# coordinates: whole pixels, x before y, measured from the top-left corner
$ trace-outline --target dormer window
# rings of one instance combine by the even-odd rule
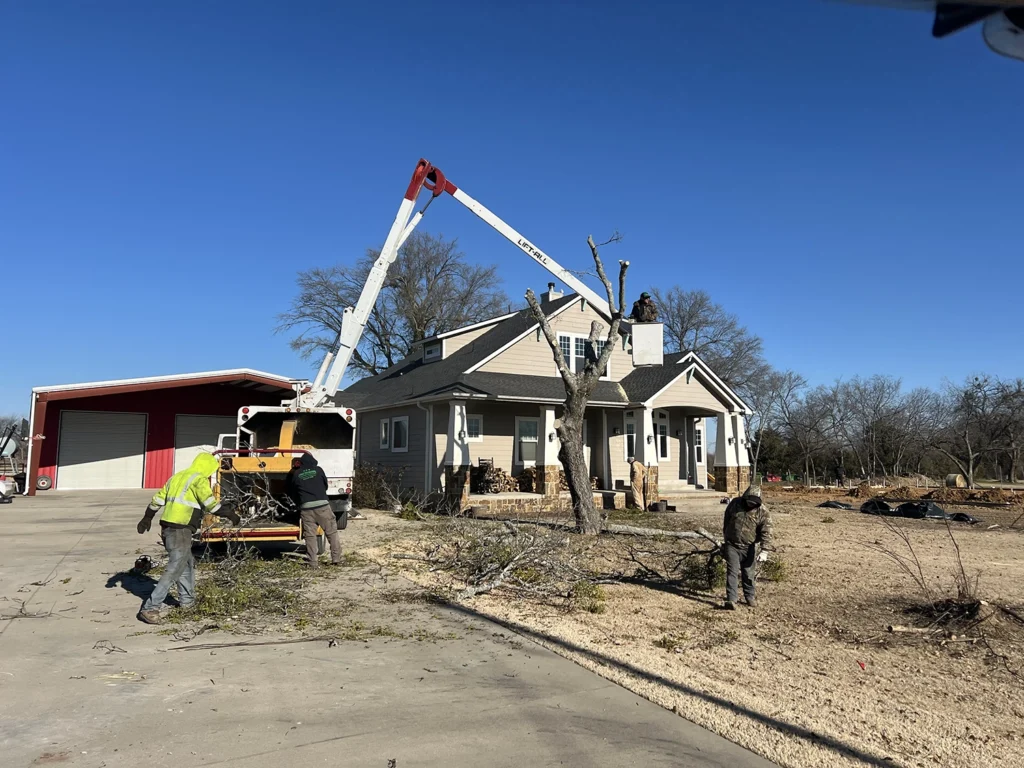
[[[423,359],[426,362],[430,362],[438,360],[441,358],[441,343],[432,343],[424,346]]]

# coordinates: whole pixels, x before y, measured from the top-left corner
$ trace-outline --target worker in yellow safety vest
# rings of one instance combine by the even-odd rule
[[[227,519],[234,525],[240,524],[240,518],[232,509],[224,507],[218,502],[211,489],[210,478],[218,469],[219,463],[215,456],[205,452],[198,455],[189,468],[173,475],[153,497],[137,527],[139,535],[150,531],[154,516],[160,511],[163,543],[168,555],[168,563],[158,583],[140,611],[139,618],[148,624],[159,624],[162,620],[161,610],[172,584],[177,585],[179,607],[190,608],[195,602],[195,583],[194,562],[191,551],[193,534],[199,529],[204,514],[214,514]]]

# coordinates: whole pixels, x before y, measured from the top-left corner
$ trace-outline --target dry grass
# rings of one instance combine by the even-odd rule
[[[901,521],[915,553],[921,584],[879,549],[866,546],[878,542],[898,543],[879,518],[835,509],[824,523],[820,511],[807,502],[771,503],[782,564],[761,569],[758,608],[727,612],[715,608],[722,598],[720,587],[708,588],[703,568],[686,565],[673,580],[643,579],[601,586],[602,612],[567,611],[524,595],[511,599],[499,590],[470,600],[472,608],[507,622],[564,655],[785,766],[959,766],[1024,765],[1024,689],[1015,674],[1024,662],[1024,625],[995,606],[1024,605],[1024,563],[1020,555],[1024,540],[1017,531],[955,525],[953,540],[942,522]],[[596,570],[614,571],[624,552],[620,539],[604,538],[590,553]],[[659,521],[714,529],[721,512],[703,515],[658,515]],[[428,586],[437,580],[429,568],[402,562],[410,577]],[[889,631],[908,626],[916,631]]]

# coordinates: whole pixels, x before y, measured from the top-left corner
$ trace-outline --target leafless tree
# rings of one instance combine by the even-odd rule
[[[404,244],[389,271],[387,282],[370,314],[361,342],[352,357],[350,369],[363,375],[377,374],[409,355],[415,343],[435,334],[500,315],[508,309],[508,298],[501,288],[496,266],[469,265],[457,241],[423,232],[414,232]],[[356,304],[372,265],[379,256],[379,250],[371,249],[354,264],[341,264],[328,268],[316,268],[300,272],[297,279],[299,291],[289,310],[279,316],[278,332],[299,330],[290,345],[306,359],[331,347],[340,328],[344,309]]]
[[[753,412],[747,416],[747,433],[753,441],[753,449],[751,453],[751,477],[756,476],[764,437],[768,432],[777,432],[780,428],[783,420],[781,407],[782,399],[792,390],[805,386],[804,379],[791,371],[782,372],[768,368],[749,383],[745,396],[748,403],[753,408]]]
[[[590,235],[587,240],[600,279],[605,288],[607,297],[607,313],[611,321],[604,346],[598,351],[603,329],[601,323],[593,321],[586,347],[584,370],[574,373],[562,354],[558,339],[531,289],[525,294],[533,317],[538,322],[549,346],[566,391],[561,419],[556,431],[561,442],[559,457],[565,472],[578,532],[590,534],[600,533],[602,519],[594,504],[589,472],[584,453],[582,432],[586,407],[601,375],[609,363],[613,349],[619,338],[619,329],[625,309],[625,278],[629,262],[620,261],[618,280],[618,302],[611,282],[606,274],[597,245]]]
[[[1018,471],[1024,450],[1024,379],[1019,378],[1014,380],[997,383],[997,413],[1000,424],[1000,440],[1008,463],[1007,472],[1010,483],[1016,483]]]
[[[684,290],[677,285],[666,290],[654,287],[651,292],[659,309],[660,319],[665,323],[665,346],[669,352],[694,351],[721,377],[743,395],[748,395],[750,387],[770,370],[763,357],[762,340],[741,324],[736,316],[728,312],[704,290]]]
[[[813,483],[815,475],[814,459],[831,443],[829,428],[830,424],[828,390],[824,387],[819,387],[806,393],[802,392],[804,379],[795,373],[783,391],[779,406],[786,435],[798,448],[804,463],[805,483]]]
[[[966,479],[970,488],[975,488],[976,473],[982,458],[999,450],[997,439],[999,434],[998,421],[999,388],[997,383],[989,376],[975,376],[958,385],[946,381],[939,404],[940,409],[931,437],[931,444],[957,466]]]

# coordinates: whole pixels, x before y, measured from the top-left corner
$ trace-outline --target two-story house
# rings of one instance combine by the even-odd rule
[[[528,308],[425,339],[410,356],[380,374],[354,383],[337,398],[358,411],[357,452],[360,463],[402,468],[402,485],[426,494],[446,488],[462,495],[468,504],[470,466],[484,459],[514,475],[531,466],[539,468],[540,495],[556,495],[558,439],[555,430],[565,390],[546,340]],[[696,354],[669,354],[661,366],[633,367],[629,337],[617,338],[611,360],[587,409],[584,439],[591,474],[605,490],[629,486],[628,458],[634,456],[650,468],[652,497],[708,487],[707,419],[718,419],[714,474],[716,490],[734,492],[745,487],[750,475],[743,416],[750,409]],[[561,295],[550,285],[540,304],[558,338],[564,356],[574,370],[584,365],[585,340],[595,319],[608,329],[610,320],[578,294]]]

